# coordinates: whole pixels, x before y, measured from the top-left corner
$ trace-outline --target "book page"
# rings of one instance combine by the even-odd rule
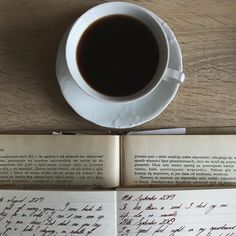
[[[141,185],[170,185],[174,184],[189,185],[234,184],[236,183],[236,135],[177,135],[151,136],[128,136],[122,137],[122,182],[124,186]]]
[[[93,135],[0,135],[0,185],[5,186],[43,186],[44,188],[61,187],[65,188],[78,187],[115,187],[119,185],[120,177],[120,170],[119,165],[120,161],[119,146],[119,136]]]
[[[208,189],[204,190],[192,190],[170,191],[123,191],[117,192],[118,207],[117,211],[118,231],[118,236],[157,236],[161,235],[166,236],[236,236],[236,189]]]
[[[60,236],[79,235],[84,236],[88,235],[95,236],[108,236],[115,235],[116,231],[116,223],[115,219],[116,215],[115,208],[115,192],[109,191],[97,192],[89,191],[78,192],[66,191],[28,191],[0,190],[0,235],[5,236]]]

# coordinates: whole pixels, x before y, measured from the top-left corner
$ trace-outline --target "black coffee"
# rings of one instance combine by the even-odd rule
[[[147,26],[140,21],[132,17],[123,15],[114,15],[102,18],[92,24],[83,34],[79,42],[77,50],[77,61],[80,72],[83,77],[92,88],[101,93],[106,95],[118,97],[131,95],[143,89],[152,79],[157,69],[159,58],[158,46],[153,34]]]

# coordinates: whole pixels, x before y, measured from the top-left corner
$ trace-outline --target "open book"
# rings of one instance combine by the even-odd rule
[[[236,189],[213,189],[199,190],[170,190],[160,191],[154,190],[150,191],[142,190],[93,191],[52,191],[0,190],[0,235],[9,236],[71,236],[75,235],[90,236],[142,236],[146,235],[181,236],[236,236]]]
[[[141,186],[188,185],[236,184],[236,136],[232,135],[165,135],[161,136],[155,135],[131,135],[123,136],[101,135],[0,135],[0,185],[3,187],[26,187],[39,186],[45,188],[76,188],[83,187],[111,188],[120,186],[124,187],[133,186]]]

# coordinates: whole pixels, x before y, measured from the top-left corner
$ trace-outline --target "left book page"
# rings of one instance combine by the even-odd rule
[[[103,187],[107,188],[119,186],[120,176],[120,170],[119,136],[97,135],[0,135],[0,185],[10,187],[20,186],[21,187],[30,187],[28,186],[49,188],[56,187],[70,188],[75,187]]]
[[[0,190],[0,235],[9,236],[57,236],[79,235],[83,236],[87,235],[96,236],[111,236],[116,234],[116,210],[115,191],[83,191],[79,192],[67,191],[30,191]]]

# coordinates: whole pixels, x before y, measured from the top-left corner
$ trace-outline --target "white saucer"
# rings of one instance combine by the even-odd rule
[[[151,120],[161,113],[174,97],[178,89],[179,85],[178,83],[163,80],[157,88],[153,90],[150,94],[136,101],[123,103],[111,102],[105,102],[95,99],[84,92],[80,88],[73,80],[66,66],[66,63],[64,55],[65,49],[65,42],[66,34],[62,40],[58,51],[56,67],[57,78],[64,97],[71,107],[82,117],[100,126],[112,128],[130,128],[144,123]],[[182,56],[180,48],[176,38],[167,24],[157,17],[158,20],[162,25],[166,32],[169,41],[170,55],[168,67],[176,70],[183,71]]]

